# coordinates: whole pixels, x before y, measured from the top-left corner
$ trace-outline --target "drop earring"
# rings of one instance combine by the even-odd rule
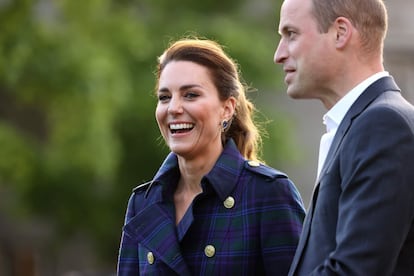
[[[225,132],[229,124],[227,120],[223,120],[221,124],[222,128],[222,132]]]

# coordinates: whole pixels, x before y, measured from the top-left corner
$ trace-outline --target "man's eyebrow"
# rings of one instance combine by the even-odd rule
[[[278,32],[280,33],[278,34],[286,34],[291,27],[290,25],[284,25],[283,27],[282,25],[282,29],[281,27]]]

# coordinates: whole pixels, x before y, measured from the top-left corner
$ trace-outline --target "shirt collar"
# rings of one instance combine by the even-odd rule
[[[389,72],[383,71],[375,74],[366,79],[359,84],[351,90],[332,107],[323,117],[323,122],[326,126],[328,132],[332,131],[336,132],[336,130],[349,109],[361,94],[373,83],[377,80],[381,78],[389,75]]]

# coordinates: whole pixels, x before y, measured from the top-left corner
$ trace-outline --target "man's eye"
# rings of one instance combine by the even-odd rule
[[[287,35],[289,38],[293,38],[296,34],[296,32],[292,31],[287,31]]]

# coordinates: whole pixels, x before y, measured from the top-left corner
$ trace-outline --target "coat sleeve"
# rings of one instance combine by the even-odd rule
[[[130,275],[139,275],[138,249],[137,243],[123,231],[122,232],[121,240],[118,258],[117,271],[117,276]],[[129,200],[125,218],[124,226],[131,218],[135,217],[134,204],[135,194],[132,194]]]
[[[302,200],[298,191],[288,177],[275,178],[271,183],[262,183],[267,186],[263,198],[267,199],[260,214],[261,225],[260,229],[262,253],[264,265],[266,271],[266,275],[287,275],[296,250],[298,242],[302,229],[303,220],[305,215],[305,211]]]
[[[325,261],[313,271],[312,275],[391,275],[397,265],[398,260],[412,227],[414,216],[414,175],[413,171],[414,149],[414,132],[412,118],[410,123],[407,117],[401,115],[400,111],[382,107],[368,110],[355,121],[343,143],[339,156],[339,169],[341,177],[341,193],[338,203],[338,219],[336,227],[336,247]]]

